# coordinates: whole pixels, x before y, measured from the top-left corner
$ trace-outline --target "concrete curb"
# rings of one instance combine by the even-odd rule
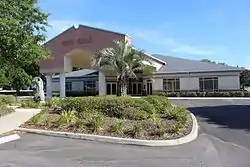
[[[21,107],[19,106],[6,106],[9,108],[15,109]]]
[[[168,140],[144,140],[134,139],[124,138],[105,136],[86,134],[76,133],[64,132],[60,132],[34,129],[20,128],[15,129],[21,131],[25,132],[51,136],[58,137],[64,137],[68,138],[85,140],[98,141],[111,143],[122,144],[132,145],[145,146],[150,146],[154,147],[159,146],[173,146],[187,143],[192,141],[196,139],[198,135],[198,125],[197,121],[195,117],[192,113],[190,113],[192,118],[193,124],[192,131],[188,135],[178,139]]]
[[[38,113],[43,109],[37,108],[16,108],[15,111],[18,112],[35,112],[37,114]]]
[[[16,140],[20,139],[20,136],[18,134],[15,134],[6,136],[0,138],[0,144],[2,144]]]

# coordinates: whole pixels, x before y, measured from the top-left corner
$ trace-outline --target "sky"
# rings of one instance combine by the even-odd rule
[[[42,11],[50,14],[48,22],[51,27],[46,31],[47,38],[50,39],[73,25],[81,24],[128,34],[132,37],[132,44],[150,54],[162,54],[172,56],[198,60],[205,59],[209,59],[218,62],[223,62],[233,66],[238,66],[250,68],[250,0],[155,0],[157,1],[128,0],[124,1],[114,0],[40,0],[39,5]]]

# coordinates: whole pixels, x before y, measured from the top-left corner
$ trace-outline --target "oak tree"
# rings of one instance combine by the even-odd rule
[[[16,86],[21,88],[24,84],[28,84],[31,78],[29,67],[38,65],[39,61],[48,57],[48,53],[42,45],[45,41],[45,35],[46,29],[48,25],[47,21],[48,15],[47,13],[43,13],[39,8],[37,0],[1,0],[0,3],[0,69],[5,71],[8,70],[8,72],[2,74],[0,78],[0,83],[7,83],[6,78],[10,83],[15,82],[22,85]]]

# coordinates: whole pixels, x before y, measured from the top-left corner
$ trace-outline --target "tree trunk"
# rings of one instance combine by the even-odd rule
[[[127,82],[124,80],[125,81],[121,82],[121,88],[120,86],[121,92],[121,96],[127,96]]]
[[[118,76],[117,79],[117,96],[127,96],[127,81],[125,77]]]
[[[14,88],[16,89],[16,96],[18,97],[20,94],[20,88],[18,87]]]

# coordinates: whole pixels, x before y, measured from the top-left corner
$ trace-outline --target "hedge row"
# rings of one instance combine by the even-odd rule
[[[4,91],[5,92],[1,91],[3,92],[0,91],[0,95],[6,95],[20,96],[33,96],[34,93],[32,92],[19,92],[18,95],[17,94],[15,91],[8,92]]]
[[[166,97],[162,96],[150,96],[142,98],[121,97],[111,96],[99,96],[95,97],[71,97],[63,99],[57,98],[53,98],[46,104],[50,107],[55,108],[62,108],[59,112],[66,111],[75,111],[80,114],[92,112],[99,112],[109,117],[113,117],[121,119],[139,120],[143,120],[151,118],[154,114],[163,114],[167,117],[170,117],[176,119],[180,117],[186,117],[186,110],[181,108],[173,108],[170,102]],[[181,114],[181,116],[178,115]]]
[[[237,91],[233,92],[172,92],[162,93],[161,95],[169,97],[250,97],[250,92],[244,91]]]
[[[16,97],[12,95],[0,95],[0,104],[12,104],[16,102]]]

